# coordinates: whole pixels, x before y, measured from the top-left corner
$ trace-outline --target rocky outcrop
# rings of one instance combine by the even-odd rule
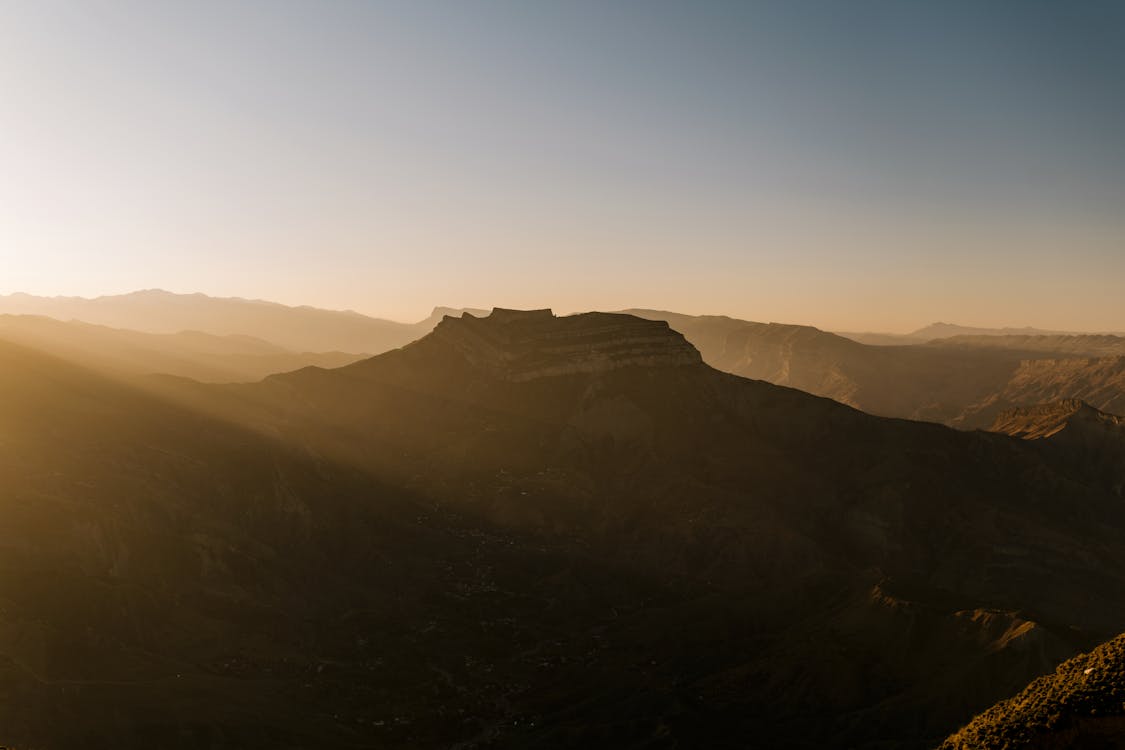
[[[1125,748],[1125,636],[1120,636],[1089,653],[1080,655],[1064,663],[1052,674],[1037,679],[1019,694],[990,708],[942,744],[941,750],[997,750],[1073,748]]]
[[[652,321],[621,314],[589,313],[557,318],[550,309],[523,311],[496,308],[488,317],[479,318],[467,313],[459,318],[445,317],[434,330],[433,338],[451,346],[473,365],[505,380],[520,382],[551,376],[608,371],[630,366],[663,367],[698,365],[702,362],[699,352],[664,321]]]

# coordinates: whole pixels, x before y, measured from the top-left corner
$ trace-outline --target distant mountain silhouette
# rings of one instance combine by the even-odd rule
[[[966,326],[941,322],[937,322],[908,334],[909,338],[926,341],[957,336],[1044,336],[1067,335],[1084,335],[1079,332],[1047,330],[1030,327],[1013,328],[1015,327],[991,328]]]
[[[39,297],[23,294],[0,296],[0,314],[39,315],[64,320],[77,320],[103,326],[157,333],[178,333],[182,331],[197,331],[221,335],[243,335],[259,338],[295,352],[327,352],[334,351],[373,354],[399,347],[429,332],[440,318],[440,313],[414,325],[373,318],[350,311],[334,311],[305,306],[292,307],[266,301],[235,298],[217,298],[199,294],[176,294],[160,290],[146,290],[123,295],[105,296],[91,299],[76,297]]]
[[[936,339],[959,338],[996,338],[1005,337],[1013,339],[1039,337],[1056,337],[1060,336],[1081,338],[1107,335],[1121,338],[1125,333],[1118,332],[1112,333],[1064,332],[1025,327],[986,328],[966,326],[937,322],[907,334],[894,334],[874,332],[836,332],[841,336],[865,344],[886,346],[920,344],[929,342]]]
[[[210,382],[240,382],[260,380],[268,375],[309,366],[337,367],[359,360],[363,355],[340,352],[298,353],[254,337],[234,335],[221,336],[194,331],[184,331],[172,334],[156,334],[117,329],[75,321],[65,322],[42,316],[0,315],[0,339],[20,344],[104,371],[128,375],[169,374]]]
[[[767,324],[713,316],[688,316],[663,311],[633,310],[634,315],[667,321],[700,350],[707,364],[731,373],[793,387],[836,400],[877,415],[936,421],[964,428],[986,428],[1000,412],[1013,407],[1069,398],[1079,398],[1107,411],[1125,411],[1125,358],[1113,356],[1125,351],[1125,338],[1105,335],[994,336],[953,337],[922,344],[891,346],[868,345],[811,327],[772,323]]]
[[[1021,692],[984,712],[942,744],[941,750],[1108,750],[1125,746],[1125,634],[1059,666],[1054,673],[1037,679]]]
[[[961,335],[945,338],[934,339],[929,342],[932,346],[947,348],[985,348],[1014,350],[1024,353],[1034,353],[1060,356],[1089,357],[1093,358],[1104,357],[1125,356],[1125,337],[1114,335],[1099,335],[1091,334],[1069,335],[983,335],[971,336]]]

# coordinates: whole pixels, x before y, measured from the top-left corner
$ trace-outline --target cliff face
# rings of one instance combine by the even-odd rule
[[[523,382],[549,376],[610,371],[630,366],[666,367],[702,364],[702,360],[698,351],[664,321],[647,321],[627,315],[592,313],[557,318],[550,310],[518,311],[497,308],[487,317],[479,318],[467,313],[462,318],[445,317],[434,330],[435,339],[450,345],[474,366],[505,380]]]

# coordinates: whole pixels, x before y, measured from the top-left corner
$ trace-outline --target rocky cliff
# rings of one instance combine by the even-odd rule
[[[649,321],[626,315],[595,313],[558,317],[550,310],[517,311],[497,308],[487,317],[479,318],[467,313],[461,318],[445,317],[434,330],[435,339],[450,345],[473,365],[507,381],[522,382],[550,376],[608,371],[630,366],[666,367],[701,364],[702,360],[698,351],[664,321]]]

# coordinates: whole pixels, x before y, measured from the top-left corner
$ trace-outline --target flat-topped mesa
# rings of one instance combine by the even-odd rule
[[[523,311],[495,308],[488,317],[479,318],[467,313],[461,318],[444,317],[431,336],[453,346],[472,364],[502,379],[518,382],[559,375],[602,372],[631,366],[664,367],[699,365],[702,361],[700,353],[664,321],[651,321],[624,314],[587,313],[557,318],[550,309]]]

